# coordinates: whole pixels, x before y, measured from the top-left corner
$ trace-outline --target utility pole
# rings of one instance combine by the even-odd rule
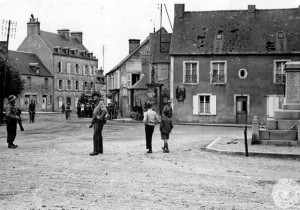
[[[9,42],[9,38],[15,38],[17,22],[13,22],[10,20],[3,20],[2,31],[2,36],[5,36],[6,33],[6,41],[5,54],[4,65],[3,80],[3,84],[1,97],[0,112],[0,123],[1,125],[4,121],[3,111],[4,107],[4,101],[6,89],[6,82],[7,66],[8,52],[9,54],[8,48]],[[10,33],[11,32],[13,33]]]

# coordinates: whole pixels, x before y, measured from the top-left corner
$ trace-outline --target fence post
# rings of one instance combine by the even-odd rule
[[[248,156],[248,150],[247,135],[247,125],[245,125],[244,134],[245,149],[245,154],[247,158]]]

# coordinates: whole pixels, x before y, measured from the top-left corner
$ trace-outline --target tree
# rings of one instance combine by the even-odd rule
[[[10,94],[11,95],[20,96],[22,93],[24,89],[24,85],[22,81],[21,77],[18,71],[14,68],[7,62],[3,61],[0,61],[0,91],[0,123],[3,123],[4,118],[3,113],[4,106],[3,108],[3,106],[4,98],[8,98]],[[5,78],[5,83],[4,80],[4,76]]]

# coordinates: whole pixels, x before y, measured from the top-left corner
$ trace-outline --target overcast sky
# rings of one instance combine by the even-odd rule
[[[164,5],[165,4],[172,24],[173,26],[174,12],[174,3],[185,3],[185,11],[235,10],[246,10],[249,4],[255,4],[257,9],[290,8],[299,8],[299,0],[197,0],[188,0],[184,1],[168,0],[164,1],[152,0],[57,0],[0,0],[0,20],[2,25],[3,19],[17,22],[17,26],[16,37],[9,40],[9,50],[16,50],[25,38],[27,33],[27,23],[32,13],[40,22],[41,30],[56,33],[58,29],[68,29],[71,31],[79,31],[83,32],[83,45],[98,58],[98,62],[99,68],[104,66],[105,73],[110,70],[129,54],[128,39],[136,39],[145,40],[149,34],[160,27],[160,4],[163,4],[162,26],[165,27],[168,32],[172,32]],[[6,37],[1,34],[1,41],[6,40]],[[104,57],[103,54],[103,46],[104,48]]]

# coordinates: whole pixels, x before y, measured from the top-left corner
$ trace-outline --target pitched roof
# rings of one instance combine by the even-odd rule
[[[222,11],[211,11],[189,12],[184,12],[182,17],[175,17],[173,34],[172,39],[170,53],[174,55],[179,54],[210,54],[251,53],[258,53],[262,54],[269,53],[275,53],[300,52],[300,20],[300,9],[279,9],[257,10],[254,5],[248,5],[255,8],[252,12],[248,10]],[[281,41],[277,35],[278,32],[284,32],[284,37]],[[221,34],[223,40],[216,40],[217,34]]]
[[[44,76],[48,77],[52,77],[52,75],[43,64],[35,54],[22,52],[14,51],[9,51],[8,58],[8,60],[9,64],[13,66],[20,74],[25,75]],[[37,64],[39,68],[39,72],[37,75],[35,69],[29,66],[31,65],[35,65]]]
[[[63,35],[58,34],[44,31],[41,30],[40,32],[40,36],[42,39],[53,52],[55,52],[53,47],[60,46],[61,48],[66,47],[67,47],[71,49],[76,49],[88,51],[85,46],[81,43],[75,38],[70,36],[69,39],[70,40],[66,40]]]
[[[163,55],[163,57],[159,57],[158,55],[163,53],[159,53],[159,44],[157,44],[160,32],[162,32],[162,40],[166,43],[170,42],[171,38],[171,34],[168,34],[166,30],[163,27],[158,30],[158,31],[154,33],[150,33],[150,34],[134,51],[126,56],[121,62],[116,65],[113,69],[106,73],[106,75],[116,70],[130,58],[145,45],[149,42],[151,50],[151,52],[155,52],[152,50],[156,49],[155,54],[158,54],[155,57],[151,56],[151,61],[154,61],[154,59],[159,62],[166,62],[166,56],[167,56],[169,60],[169,56],[168,53],[164,53],[168,55]],[[166,51],[170,47],[166,44],[162,47],[165,47]],[[152,39],[156,39],[156,43],[155,40]],[[154,54],[152,53],[151,53],[152,55]]]

